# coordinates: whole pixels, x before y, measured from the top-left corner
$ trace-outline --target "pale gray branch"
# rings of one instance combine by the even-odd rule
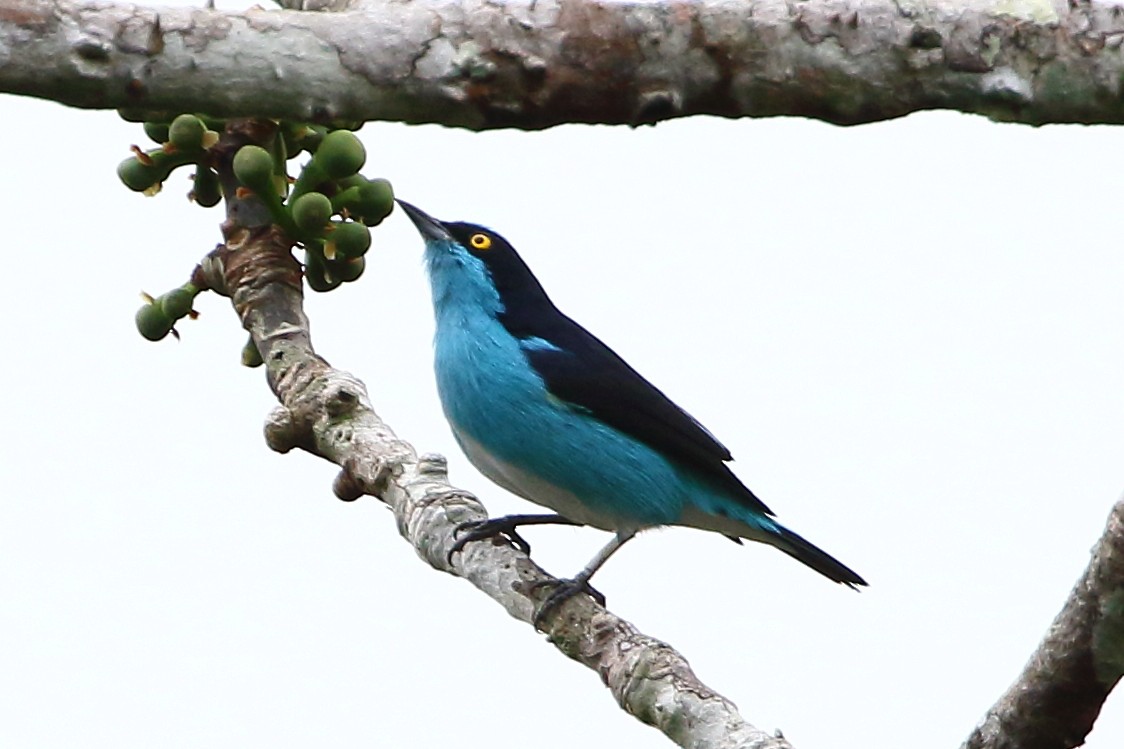
[[[721,0],[656,3],[639,0],[388,0],[353,2],[302,0],[312,5],[362,5],[363,10],[332,13],[262,10],[239,13],[80,4],[66,0],[0,0],[0,91],[26,94],[86,107],[205,112],[225,116],[266,116],[319,121],[331,119],[434,122],[476,129],[502,127],[541,128],[567,122],[641,124],[700,113],[727,117],[801,115],[843,124],[881,120],[924,109],[946,108],[1028,123],[1124,121],[1121,89],[1124,18],[1120,7],[1087,0],[1011,0],[1002,4],[977,0]]]
[[[372,409],[364,384],[352,375],[333,368],[313,351],[303,305],[301,268],[291,254],[291,243],[274,228],[256,200],[228,196],[228,220],[224,225],[225,243],[209,254],[193,275],[195,285],[229,296],[265,362],[268,381],[281,403],[266,425],[266,441],[275,450],[305,449],[342,467],[333,488],[340,499],[353,500],[365,494],[378,497],[392,508],[400,532],[432,567],[467,579],[520,621],[532,622],[538,603],[549,591],[535,588],[533,583],[554,579],[507,542],[475,542],[448,558],[458,524],[487,517],[485,509],[474,496],[449,484],[443,456],[417,455],[412,447],[399,439]],[[552,643],[564,653],[598,673],[624,711],[660,730],[680,746],[698,749],[791,749],[790,743],[747,724],[730,701],[707,687],[695,676],[684,657],[668,645],[642,633],[585,596],[575,596],[546,617],[544,627]],[[238,132],[228,132],[219,147],[232,154],[239,144]],[[219,155],[220,169],[227,177],[229,158]]]
[[[1083,744],[1108,695],[1124,673],[1124,499],[1114,506],[1104,533],[1094,548],[1089,565],[1021,675],[992,708],[961,749],[1069,749]]]

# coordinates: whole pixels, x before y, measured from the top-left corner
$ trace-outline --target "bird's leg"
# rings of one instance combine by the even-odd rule
[[[552,587],[552,591],[539,606],[533,619],[533,623],[536,629],[542,629],[541,625],[544,617],[569,598],[581,593],[589,595],[601,606],[605,606],[605,597],[588,583],[591,578],[611,556],[636,534],[636,529],[618,532],[608,544],[600,550],[584,569],[571,579],[543,581],[534,584],[533,588]]]
[[[465,545],[471,542],[502,535],[513,545],[529,556],[531,551],[530,545],[515,529],[522,525],[561,524],[566,525],[582,525],[557,514],[515,514],[496,518],[459,524],[455,530],[456,539],[448,554],[449,562],[454,553],[462,550]]]

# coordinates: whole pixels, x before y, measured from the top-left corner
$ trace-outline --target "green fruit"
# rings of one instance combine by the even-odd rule
[[[136,313],[135,322],[138,330],[143,337],[151,341],[159,341],[165,337],[171,332],[174,322],[165,313],[159,304],[150,303],[142,306]]]
[[[292,238],[297,238],[300,232],[295,225],[289,212],[283,204],[280,195],[283,188],[288,186],[284,176],[274,172],[275,166],[273,158],[266,149],[255,145],[245,145],[235,154],[232,164],[233,171],[238,180],[252,191],[257,198],[264,203],[274,223]]]
[[[300,230],[310,235],[318,237],[323,235],[333,212],[332,202],[323,194],[318,192],[309,192],[299,197],[292,203],[291,210],[294,221]]]
[[[245,367],[254,368],[261,366],[263,362],[261,355],[252,338],[250,338],[242,349],[241,356],[241,362]]]
[[[341,189],[333,195],[331,200],[333,211],[342,214],[346,211],[353,211],[355,205],[359,199],[359,191],[358,187],[345,187],[341,181],[337,181],[336,185]]]
[[[162,181],[165,174],[164,170],[155,164],[145,164],[133,156],[119,163],[116,174],[129,189],[140,192],[147,190]]]
[[[274,191],[273,174],[273,160],[268,151],[256,145],[246,145],[239,149],[233,160],[233,170],[239,181],[259,194]]]
[[[335,229],[329,234],[326,242],[325,255],[327,257],[348,259],[361,257],[369,249],[371,242],[370,230],[363,224],[358,222],[335,223]]]
[[[168,123],[154,122],[145,122],[143,126],[147,136],[155,142],[159,144],[163,144],[169,140],[169,127]]]
[[[207,129],[204,123],[196,116],[192,114],[181,114],[172,121],[168,133],[168,140],[180,151],[197,151],[203,149],[204,139]]]
[[[319,292],[326,292],[335,289],[342,283],[342,279],[336,278],[329,274],[324,261],[316,251],[306,251],[305,260],[305,279],[310,289]]]
[[[359,186],[359,199],[355,206],[354,214],[362,221],[369,226],[376,226],[392,212],[394,207],[394,195],[391,183],[387,180],[379,178],[370,180]]]
[[[187,316],[192,310],[193,303],[196,293],[191,289],[183,287],[173,290],[161,296],[158,300],[159,305],[165,316],[173,321]]]
[[[174,169],[192,162],[191,156],[178,152],[170,154],[160,149],[156,149],[146,152],[146,154],[156,168],[160,169],[162,173],[162,179],[166,179]]]
[[[117,175],[130,189],[154,194],[173,170],[192,161],[192,157],[179,152],[169,154],[160,149],[146,152],[143,156],[125,160],[118,166]]]
[[[330,274],[344,282],[352,282],[358,279],[363,273],[365,269],[365,258],[361,257],[358,257],[346,260],[327,261],[327,266]]]
[[[191,197],[195,202],[204,207],[211,207],[217,204],[222,198],[221,187],[218,176],[214,171],[207,167],[199,165],[193,177],[193,186]]]
[[[326,135],[316,151],[313,159],[319,168],[326,174],[329,179],[339,179],[356,174],[364,165],[366,157],[365,150],[362,144],[354,134],[346,130],[336,130]]]

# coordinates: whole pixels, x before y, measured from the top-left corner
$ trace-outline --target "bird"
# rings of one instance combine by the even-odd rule
[[[536,626],[567,598],[584,592],[604,606],[604,596],[590,585],[591,578],[615,552],[642,530],[665,526],[685,526],[719,533],[741,544],[742,538],[771,545],[833,581],[853,589],[868,585],[860,575],[776,520],[773,512],[730,470],[731,453],[711,432],[666,396],[598,338],[560,311],[515,249],[502,235],[475,223],[439,221],[408,202],[397,200],[424,240],[424,258],[435,312],[434,365],[440,402],[455,439],[473,466],[501,488],[554,512],[550,514],[517,514],[461,525],[449,557],[471,542],[501,535],[529,554],[530,547],[518,532],[518,526],[550,523],[591,526],[615,535],[575,577],[549,582],[555,588],[541,601],[534,619]]]

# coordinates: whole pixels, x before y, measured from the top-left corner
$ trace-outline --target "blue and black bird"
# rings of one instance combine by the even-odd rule
[[[529,551],[516,529],[520,525],[551,523],[594,526],[616,535],[577,576],[562,583],[541,606],[536,617],[579,590],[604,599],[587,584],[599,567],[639,531],[656,526],[681,525],[770,544],[835,582],[851,587],[867,585],[857,573],[772,518],[774,513],[729,470],[730,452],[704,427],[650,383],[606,345],[555,307],[530,269],[503,236],[476,224],[438,221],[412,205],[398,201],[425,240],[425,257],[436,315],[435,366],[440,400],[455,437],[473,465],[498,485],[557,514],[508,516],[474,524],[458,537],[454,552],[470,541],[501,535]]]

